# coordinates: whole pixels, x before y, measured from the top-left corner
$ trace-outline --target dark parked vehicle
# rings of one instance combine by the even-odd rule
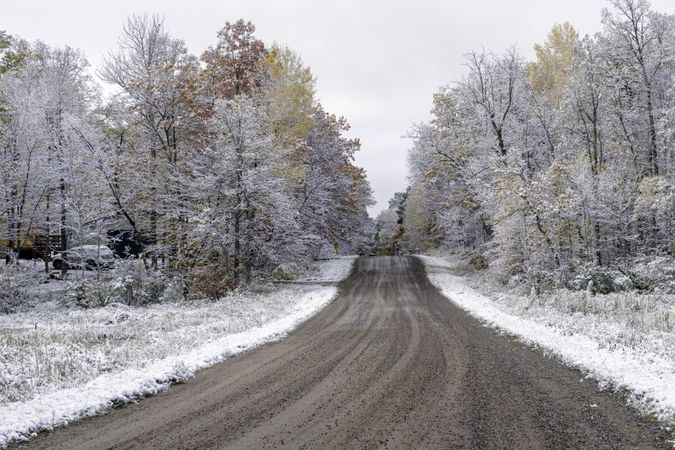
[[[74,247],[64,252],[55,254],[52,259],[52,264],[55,269],[61,269],[65,263],[68,268],[73,268],[91,270],[98,268],[110,268],[114,266],[115,257],[111,249],[103,245],[85,245]]]

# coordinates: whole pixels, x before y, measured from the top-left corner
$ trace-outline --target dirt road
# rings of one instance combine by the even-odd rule
[[[275,448],[412,448],[416,449],[453,448],[667,448],[668,433],[626,407],[619,395],[599,392],[594,381],[582,380],[582,374],[487,328],[442,297],[427,280],[421,262],[411,257],[360,258],[351,276],[342,284],[340,297],[282,341],[236,357],[199,373],[196,377],[163,393],[102,416],[42,435],[26,444],[28,448],[71,449],[114,448],[225,448],[248,449]]]

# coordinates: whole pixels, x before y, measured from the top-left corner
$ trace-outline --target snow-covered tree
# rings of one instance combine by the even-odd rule
[[[78,187],[88,182],[87,159],[80,141],[74,130],[75,125],[86,121],[89,110],[95,99],[85,68],[87,63],[80,53],[69,48],[53,49],[39,42],[31,46],[24,45],[22,64],[3,73],[0,86],[3,102],[3,113],[2,153],[6,163],[2,168],[4,206],[9,254],[15,254],[29,242],[34,248],[43,247],[41,253],[48,258],[48,241],[40,242],[40,238],[59,235],[61,245],[67,247],[81,239],[85,228],[100,220],[103,208],[93,206],[101,201],[95,181],[85,200],[77,193]],[[89,211],[85,220],[79,215],[76,205],[84,202]]]
[[[269,50],[254,36],[255,26],[242,20],[227,24],[218,34],[218,41],[198,59],[187,52],[183,42],[168,35],[161,17],[131,16],[123,28],[118,48],[109,53],[98,73],[115,91],[103,101],[88,74],[85,57],[71,48],[55,49],[39,42],[31,44],[0,32],[0,242],[15,260],[20,249],[36,249],[57,237],[65,248],[92,243],[109,243],[123,256],[139,256],[149,274],[159,272],[173,279],[185,297],[217,297],[230,289],[270,275],[291,275],[328,246],[340,252],[352,252],[369,239],[372,225],[365,208],[373,202],[364,171],[352,164],[359,142],[345,137],[347,121],[325,112],[314,98],[314,76],[293,51],[275,44]]]
[[[512,50],[499,57],[485,52],[468,54],[468,73],[458,84],[444,88],[434,96],[433,118],[429,123],[415,126],[410,154],[411,191],[424,206],[409,207],[404,217],[403,230],[417,234],[404,242],[421,242],[486,259],[504,281],[515,277],[537,286],[566,284],[585,265],[622,265],[632,257],[673,253],[673,160],[672,147],[675,40],[672,33],[675,18],[652,11],[645,0],[611,0],[611,8],[603,12],[603,30],[595,36],[580,38],[570,24],[554,26],[545,43],[535,46],[535,60],[525,64]]]

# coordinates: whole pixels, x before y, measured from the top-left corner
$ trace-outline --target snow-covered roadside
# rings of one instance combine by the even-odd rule
[[[38,311],[0,316],[0,447],[6,446],[10,441],[27,438],[41,430],[63,425],[75,420],[103,412],[117,404],[131,401],[164,390],[173,382],[187,379],[198,370],[215,364],[235,354],[281,338],[330,302],[336,296],[336,286],[307,286],[278,289],[263,293],[234,295],[216,302],[157,305],[143,308],[132,308],[120,305],[88,310]],[[337,280],[349,274],[354,258],[342,258],[321,263],[314,275],[316,281]],[[51,372],[61,372],[58,378]]]
[[[447,297],[462,308],[485,323],[515,336],[527,343],[538,346],[560,357],[563,361],[587,371],[590,376],[599,381],[601,387],[607,385],[630,392],[629,401],[635,406],[666,421],[675,421],[675,360],[672,356],[675,350],[672,346],[672,336],[661,333],[648,334],[647,330],[641,340],[631,346],[619,345],[608,346],[606,342],[611,336],[631,333],[620,323],[602,320],[599,316],[584,317],[579,315],[573,317],[551,308],[539,308],[536,314],[523,314],[521,310],[498,303],[469,286],[465,277],[452,273],[452,264],[442,258],[419,256],[425,265],[431,282]],[[582,326],[572,326],[579,320]]]
[[[321,261],[311,270],[302,275],[298,279],[298,281],[305,282],[315,281],[322,282],[337,282],[346,278],[351,272],[355,256],[343,256]]]

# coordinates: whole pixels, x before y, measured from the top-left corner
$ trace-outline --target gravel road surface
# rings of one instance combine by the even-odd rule
[[[54,449],[143,448],[222,448],[245,449],[284,448],[342,449],[401,448],[423,449],[488,448],[512,449],[573,448],[668,448],[669,433],[627,407],[619,394],[598,391],[597,383],[584,379],[582,373],[483,326],[439,294],[426,277],[422,263],[413,257],[364,257],[356,260],[354,272],[342,284],[338,298],[284,339],[230,359],[197,374],[192,380],[132,405],[39,436],[19,447]]]

